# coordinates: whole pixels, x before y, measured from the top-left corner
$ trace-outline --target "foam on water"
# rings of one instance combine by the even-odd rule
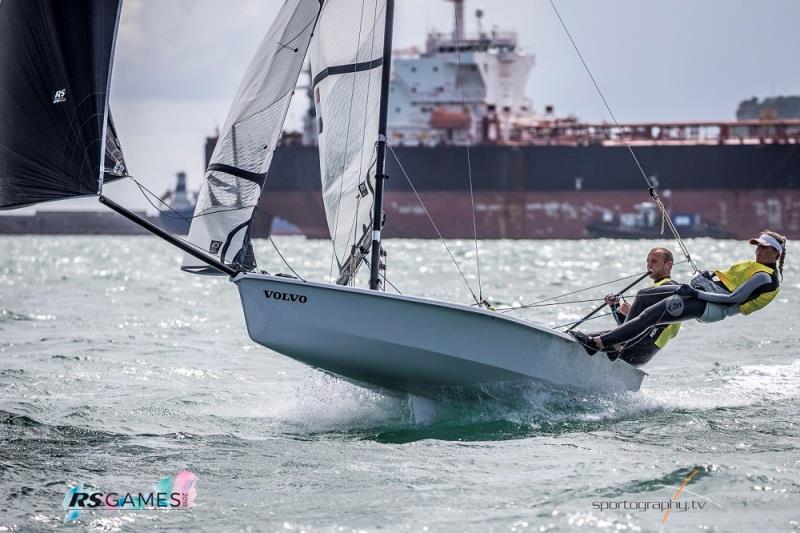
[[[769,402],[800,398],[800,359],[796,359],[788,364],[716,365],[690,381],[688,377],[683,381],[671,384],[669,388],[645,389],[643,396],[661,404],[665,407],[685,409],[708,409],[720,407],[741,407]]]

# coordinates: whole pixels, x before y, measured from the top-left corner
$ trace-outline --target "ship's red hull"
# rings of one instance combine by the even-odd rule
[[[639,189],[610,191],[515,191],[506,193],[475,192],[475,209],[478,237],[494,239],[509,238],[557,238],[570,239],[591,237],[586,225],[601,218],[604,212],[629,213],[635,204],[649,200],[647,193]],[[723,232],[734,238],[745,239],[765,228],[772,228],[787,234],[791,238],[800,238],[800,190],[792,189],[748,190],[695,189],[691,190],[673,190],[667,203],[672,213],[699,214],[701,220],[712,222]],[[283,218],[296,225],[309,238],[329,238],[321,196],[311,194],[306,190],[291,191],[272,191],[261,199],[261,208],[267,214]],[[450,191],[423,191],[421,196],[430,215],[444,238],[473,238],[472,210],[469,193]],[[384,200],[387,222],[384,232],[385,237],[422,238],[437,238],[436,232],[413,192],[387,191]]]

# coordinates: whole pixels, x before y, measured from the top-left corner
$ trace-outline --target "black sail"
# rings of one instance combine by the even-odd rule
[[[106,182],[127,175],[121,148],[108,108],[110,75],[121,0],[0,0],[0,209],[19,207],[57,199],[96,194],[100,186],[101,164]]]
[[[110,109],[109,108],[105,142],[104,173],[104,182],[108,182],[117,179],[128,176],[127,168],[122,151],[122,148],[115,128]]]

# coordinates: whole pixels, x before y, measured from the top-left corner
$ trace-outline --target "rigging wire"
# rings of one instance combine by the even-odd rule
[[[138,187],[144,198],[160,213],[167,213],[159,208],[148,198],[147,193],[158,199],[162,203],[168,207],[179,216],[170,218],[180,218],[186,221],[203,216],[203,214],[190,217],[186,217],[181,214],[162,200],[134,178],[133,176],[129,175],[127,177],[133,181]],[[185,239],[178,235],[172,234],[174,238],[182,242],[188,246],[204,253],[208,251]],[[244,209],[245,207],[232,209],[230,211]],[[233,263],[225,263],[229,265]]]
[[[597,319],[602,317],[609,316],[613,314],[613,312],[609,312],[603,314],[594,316],[587,319],[581,319],[551,327],[554,329],[562,328],[576,324],[580,322],[586,322]]]
[[[604,301],[606,298],[592,298],[588,299],[576,300],[553,302],[545,303],[531,304],[521,307],[494,308],[498,311],[502,311],[515,310],[525,308],[536,308],[571,304],[586,303]],[[674,294],[674,291],[654,291],[647,294],[650,295],[659,295]],[[619,298],[635,298],[636,294],[632,293],[633,294],[619,294]]]
[[[160,213],[168,216],[174,219],[181,219],[190,223],[192,219],[215,213],[222,212],[220,211],[208,212],[188,217],[183,215],[156,195],[132,176],[128,176],[137,186],[148,203]],[[306,281],[291,265],[285,258],[270,234],[268,232],[267,237],[284,263],[295,276],[302,281]],[[252,206],[244,206],[237,208],[232,208],[224,211],[233,211],[251,208],[257,213],[261,221],[263,227],[267,227],[266,222],[258,205]],[[173,218],[168,212],[161,209],[154,203],[150,200],[149,195],[157,199],[177,215]],[[193,243],[176,235],[175,237],[199,250],[201,249]]]
[[[402,295],[403,294],[391,281],[390,282],[386,276],[386,271],[384,270],[382,274],[384,282],[392,287],[397,293]],[[367,259],[365,258],[363,259],[367,267],[371,269],[371,262]]]
[[[472,209],[472,216],[476,262],[477,277],[478,285],[480,306],[485,303],[482,293],[481,270],[477,233],[476,214],[473,185],[471,159],[470,154],[471,134],[468,130],[466,147],[467,165],[471,203]],[[455,17],[455,32],[457,49],[458,73],[462,70],[460,43],[460,35],[461,29],[459,25],[459,17]],[[461,84],[460,89],[463,110],[467,109],[464,93],[463,84]]]
[[[275,250],[281,259],[284,263],[297,278],[306,283],[306,280],[299,274],[298,274],[285,258],[274,241],[270,232],[268,232],[267,236],[269,240],[272,244]],[[258,206],[255,208],[255,212],[259,214],[258,215],[261,221],[263,227],[267,227],[263,214]]]
[[[536,306],[539,304],[575,294],[588,290],[596,288],[642,275],[645,272],[639,272],[634,274],[590,286],[577,289],[566,293],[546,298],[527,304],[515,307],[497,308],[496,311],[505,312],[518,310]]]
[[[165,202],[141,183],[131,176],[127,176],[136,184],[142,194],[143,198],[155,209],[162,215],[175,220],[181,220],[190,224],[192,220],[206,216],[223,212],[230,212],[248,209],[253,209],[257,212],[259,208],[258,204],[241,206],[233,208],[219,209],[202,213],[196,215],[186,216],[177,211],[170,205]],[[178,216],[173,216],[160,208],[151,201],[148,195],[152,196],[176,214]],[[261,217],[262,223],[266,227],[263,217]]]
[[[477,297],[456,260],[452,252],[445,241],[441,233],[416,189],[404,167],[397,156],[391,144],[387,142],[387,145],[398,166],[406,179],[429,220],[464,282],[477,305],[481,306],[481,300]]]
[[[554,0],[549,0],[549,2],[579,58],[594,86],[628,150],[632,157],[647,186],[650,195],[656,203],[662,215],[662,234],[665,222],[676,240],[683,254],[692,267],[695,273],[699,271],[679,233],[660,198],[657,193],[656,188],[647,175],[633,149],[627,139],[606,98],[572,36],[558,10],[555,5]]]
[[[523,307],[515,307],[495,308],[495,310],[500,311],[514,310],[518,309],[527,308],[537,308],[562,305],[585,303],[604,301],[604,298],[590,298],[588,299],[552,302],[532,304],[528,304]],[[620,297],[629,297],[634,295],[620,295]]]
[[[533,307],[538,307],[542,303],[547,302],[589,290],[639,276],[641,276],[647,272],[644,271],[633,274],[590,286],[584,287],[562,294],[538,300],[529,304],[514,307],[496,308],[495,310],[502,312],[506,312]],[[687,259],[673,264],[675,266],[689,262]]]
[[[191,220],[176,210],[170,205],[165,202],[158,196],[148,189],[132,176],[128,175],[127,177],[133,181],[139,189],[146,201],[161,214],[163,214],[174,219],[181,219],[185,222]],[[178,216],[171,216],[165,211],[164,211],[152,202],[148,196],[148,194],[157,199],[161,203],[175,213]]]
[[[165,202],[157,195],[151,191],[132,176],[126,176],[136,184],[145,200],[155,209],[161,214],[165,215],[166,217],[187,222],[191,222],[193,219],[221,212],[235,211],[258,207],[255,205],[251,205],[213,211],[203,213],[196,215],[186,216],[177,211],[170,205]],[[173,216],[160,208],[147,196],[149,195],[156,199],[162,204],[178,216]]]
[[[277,253],[285,264],[297,278],[306,283],[306,281],[300,274],[295,271],[280,251],[277,245],[274,241],[271,235],[268,234],[268,238],[270,242],[271,242]]]

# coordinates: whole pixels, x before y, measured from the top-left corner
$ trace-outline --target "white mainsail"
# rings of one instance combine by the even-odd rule
[[[237,264],[249,269],[255,266],[249,234],[252,216],[261,194],[273,153],[279,141],[286,114],[311,38],[320,9],[320,0],[287,0],[260,45],[243,78],[226,120],[206,173],[206,180],[200,192],[188,238],[191,243],[226,263]],[[220,274],[217,270],[189,255],[185,255],[181,269],[195,273]]]
[[[369,249],[372,224],[375,178],[375,144],[378,139],[378,131],[386,0],[326,0],[321,11],[310,52],[317,120],[323,199],[335,256],[340,272],[338,283],[348,283],[363,255]]]

